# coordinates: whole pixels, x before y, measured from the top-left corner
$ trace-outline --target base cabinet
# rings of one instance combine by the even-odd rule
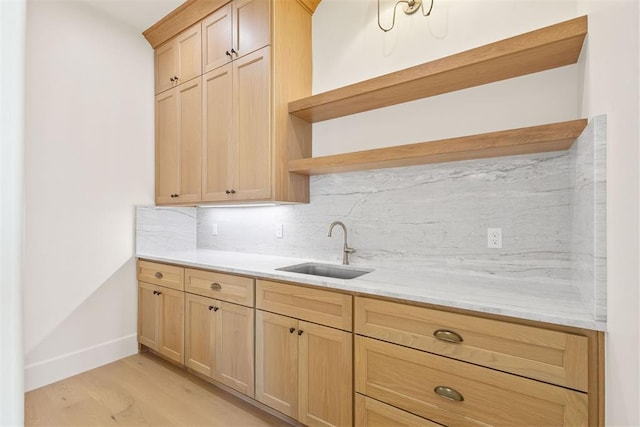
[[[184,364],[184,292],[148,283],[139,282],[138,289],[138,342],[156,351],[160,354],[180,364]]]
[[[280,315],[256,310],[256,399],[265,404],[309,426],[343,426],[352,425],[352,333]]]
[[[254,397],[254,373],[253,366],[254,344],[254,312],[252,308],[187,293],[186,298],[186,324],[185,365],[194,370],[251,397]]]
[[[360,394],[356,393],[355,398],[355,425],[359,427],[438,427],[441,425],[415,415],[379,401]]]

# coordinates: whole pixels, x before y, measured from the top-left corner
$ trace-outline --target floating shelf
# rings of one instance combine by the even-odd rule
[[[416,165],[420,164],[455,161],[565,150],[569,148],[587,125],[586,118],[564,122],[495,132],[435,141],[368,150],[329,156],[293,160],[289,161],[289,172],[307,175],[314,175]]]
[[[295,101],[289,103],[289,113],[306,121],[313,123],[450,92],[577,63],[587,31],[587,15],[577,18],[426,63],[413,67]]]

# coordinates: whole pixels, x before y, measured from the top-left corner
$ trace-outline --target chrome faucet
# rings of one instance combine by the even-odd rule
[[[342,265],[349,265],[349,254],[356,252],[354,248],[349,248],[347,242],[347,231],[345,225],[339,221],[335,221],[331,223],[329,228],[328,237],[332,237],[332,233],[334,226],[338,225],[342,228],[344,233],[343,256],[343,260]]]

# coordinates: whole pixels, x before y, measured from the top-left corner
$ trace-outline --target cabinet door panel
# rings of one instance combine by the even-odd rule
[[[178,192],[178,184],[177,179],[178,167],[177,163],[178,153],[178,127],[176,109],[177,111],[177,100],[176,89],[172,89],[157,96],[155,102],[155,150],[156,156],[155,160],[156,170],[156,204],[162,204],[171,203],[176,201],[170,196]]]
[[[176,75],[178,78],[177,84],[182,84],[202,74],[202,54],[201,31],[201,25],[199,23],[177,35],[175,41],[178,52],[178,64],[177,62],[178,71]]]
[[[154,55],[154,61],[155,93],[157,94],[173,87],[174,85],[173,77],[177,75],[177,57],[178,53],[174,41],[169,41],[155,50]]]
[[[254,310],[249,308],[230,303],[221,302],[221,310],[216,313],[217,317],[216,350],[217,369],[216,378],[221,382],[251,397],[254,397]]]
[[[203,44],[203,72],[205,73],[217,68],[231,61],[232,57],[225,53],[230,52],[233,46],[232,27],[233,20],[232,15],[233,7],[232,2],[219,9],[202,22]]]
[[[203,129],[204,135],[203,144],[202,201],[218,201],[230,199],[226,192],[232,188],[233,175],[231,171],[235,169],[230,149],[232,141],[232,66],[229,64],[203,75],[203,102],[204,120]]]
[[[300,321],[299,326],[300,335],[299,350],[299,379],[300,383],[299,421],[310,426],[346,426],[352,424],[352,398],[353,394],[352,383],[352,334],[347,332],[311,323]]]
[[[184,292],[165,288],[159,288],[160,296],[160,313],[161,321],[159,330],[158,351],[165,356],[181,364],[184,364]]]
[[[178,122],[179,148],[179,188],[178,197],[174,201],[180,203],[200,201],[201,175],[201,147],[202,99],[200,78],[178,86]]]
[[[214,361],[214,340],[216,328],[216,319],[215,312],[209,307],[219,307],[219,301],[217,305],[215,300],[186,293],[185,300],[185,365],[194,370],[209,377],[213,378],[216,367]]]
[[[256,310],[256,399],[261,402],[293,418],[298,417],[298,350],[297,321],[288,317]],[[293,327],[294,331],[290,332]]]
[[[236,0],[234,3],[234,37],[233,44],[240,57],[266,46],[270,44],[270,1],[260,0]]]
[[[150,284],[140,282],[138,286],[138,342],[154,350],[158,350],[158,344],[159,306],[157,296],[154,292],[156,291],[157,287]]]
[[[269,198],[271,193],[271,99],[270,66],[270,48],[266,47],[233,62],[234,114],[235,122],[234,127],[237,155],[237,176],[234,187],[237,193],[235,198],[245,200]]]
[[[356,393],[355,398],[355,425],[358,427],[439,427],[441,425],[386,404],[384,403]]]

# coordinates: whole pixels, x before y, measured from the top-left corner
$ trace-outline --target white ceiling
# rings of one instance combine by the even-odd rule
[[[184,2],[184,0],[74,0],[80,1],[126,24],[141,33],[174,9]]]

